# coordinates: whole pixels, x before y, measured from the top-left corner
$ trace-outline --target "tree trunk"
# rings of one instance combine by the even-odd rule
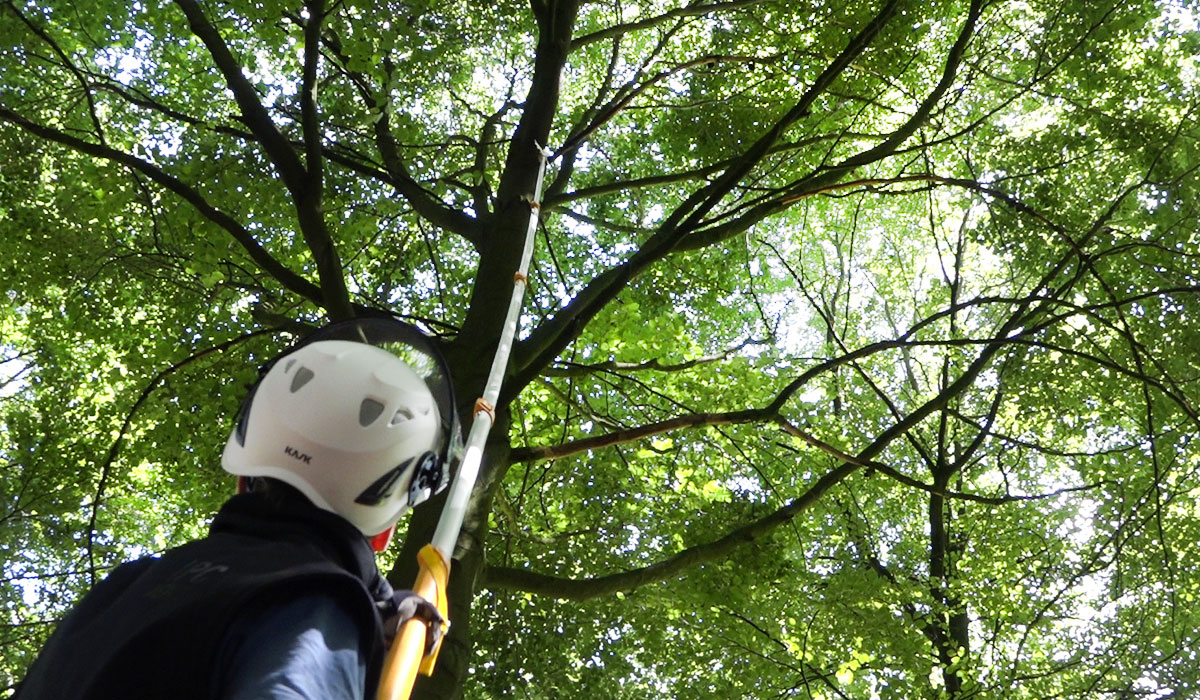
[[[941,670],[944,686],[949,698],[960,698],[962,691],[963,679],[961,666],[969,649],[969,621],[965,602],[948,593],[953,575],[951,558],[952,550],[948,522],[949,510],[943,496],[939,494],[948,488],[949,476],[948,471],[940,473],[935,480],[935,489],[938,493],[931,494],[929,506],[930,538],[930,588],[934,603],[941,608],[934,611],[929,637],[933,643]]]

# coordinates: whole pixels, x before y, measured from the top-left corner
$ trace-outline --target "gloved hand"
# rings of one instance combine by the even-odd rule
[[[427,628],[425,653],[429,654],[436,647],[446,625],[445,621],[434,604],[410,590],[395,590],[391,601],[380,603],[381,613],[384,618],[384,632],[386,642],[390,645],[402,625],[410,619],[416,618],[425,623]]]

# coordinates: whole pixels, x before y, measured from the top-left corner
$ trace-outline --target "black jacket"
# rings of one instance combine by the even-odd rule
[[[252,492],[229,499],[214,520],[207,537],[166,552],[161,558],[145,558],[120,566],[101,582],[64,618],[29,671],[13,700],[209,698],[219,691],[213,680],[221,675],[215,664],[226,630],[243,614],[291,595],[319,593],[337,600],[357,619],[368,664],[367,688],[375,687],[384,650],[379,606],[390,603],[393,591],[376,567],[373,551],[361,533],[344,519],[297,499],[275,500]]]

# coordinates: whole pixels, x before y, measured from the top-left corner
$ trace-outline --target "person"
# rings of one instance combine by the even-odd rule
[[[337,700],[373,696],[386,647],[386,630],[414,616],[429,624],[428,642],[432,645],[444,624],[435,606],[408,591],[394,591],[377,568],[374,554],[387,546],[399,516],[443,488],[462,441],[447,367],[430,338],[414,327],[390,318],[335,323],[300,341],[264,367],[242,406],[221,458],[224,469],[238,477],[238,492],[221,507],[205,538],[120,566],[85,595],[56,628],[14,695],[15,700],[182,698],[233,700],[272,698]]]

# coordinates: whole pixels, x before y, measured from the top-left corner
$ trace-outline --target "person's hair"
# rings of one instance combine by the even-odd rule
[[[249,477],[248,490],[250,492],[262,494],[270,505],[277,507],[299,504],[311,504],[310,499],[297,489],[284,481],[270,477]]]

